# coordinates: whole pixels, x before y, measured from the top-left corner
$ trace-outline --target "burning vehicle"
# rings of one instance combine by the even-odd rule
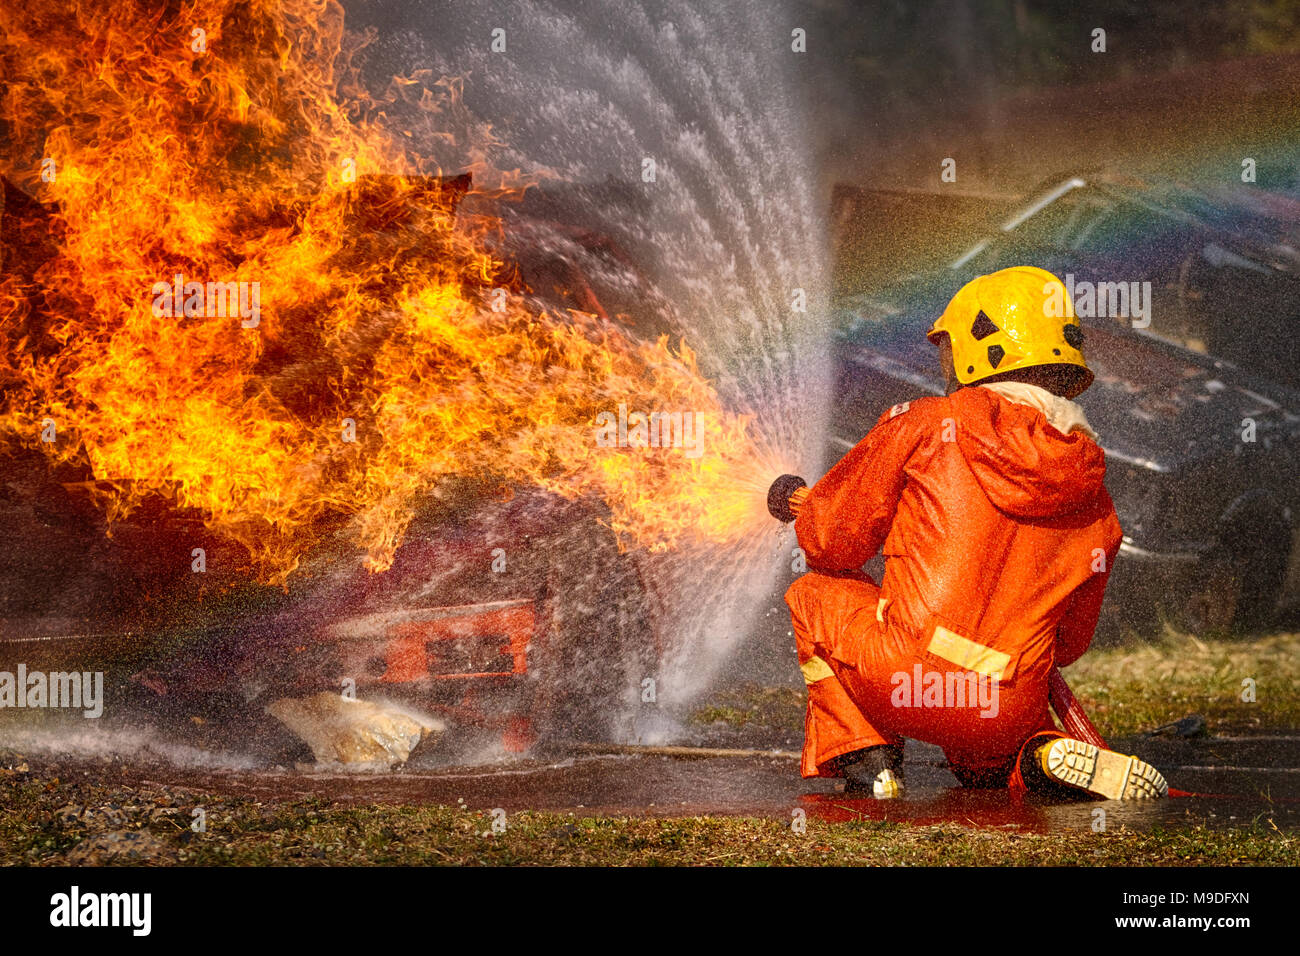
[[[1061,178],[1006,208],[971,198],[839,190],[837,215],[842,224],[874,215],[885,232],[911,208],[964,225],[965,248],[907,235],[918,260],[931,265],[920,273],[899,269],[863,292],[863,282],[843,278],[837,337],[838,407],[829,454],[839,457],[862,436],[884,409],[918,395],[943,393],[926,330],[953,292],[973,276],[1024,263],[1051,270],[1073,286],[1095,384],[1078,399],[1101,438],[1108,461],[1107,483],[1126,533],[1103,615],[1102,633],[1155,627],[1162,613],[1198,633],[1258,628],[1294,599],[1300,568],[1294,516],[1300,503],[1300,374],[1293,346],[1300,277],[1300,204],[1282,195],[1220,194],[1105,175]],[[841,261],[884,248],[879,233],[847,231],[840,245]]]
[[[766,524],[759,484],[771,469],[745,410],[726,405],[692,349],[610,230],[571,214],[584,191],[627,191],[617,184],[571,187],[551,170],[522,174],[487,126],[464,106],[461,81],[424,72],[366,78],[360,59],[368,37],[346,31],[342,6],[294,0],[254,9],[206,0],[184,14],[145,3],[13,11],[0,38],[7,93],[0,105],[0,511],[0,653],[30,665],[61,660],[125,676],[108,701],[136,693],[146,714],[170,713],[199,728],[225,720],[249,725],[232,740],[272,736],[269,712],[309,743],[318,759],[400,758],[451,721],[519,751],[548,738],[611,734],[649,671],[675,651],[657,638],[664,605],[651,584],[695,549],[753,544]],[[691,413],[692,452],[622,434],[600,442],[593,426],[625,409]],[[347,757],[330,745],[354,697],[386,704],[390,740],[354,738]],[[175,42],[189,16],[224,25],[221,43]]]
[[[83,465],[50,467],[36,450],[6,447],[3,458],[0,642],[6,659],[104,666],[120,678],[114,692],[179,720],[281,739],[264,715],[268,708],[311,744],[317,759],[367,763],[387,757],[383,746],[358,745],[353,728],[335,734],[316,726],[337,714],[295,712],[284,700],[311,701],[318,712],[326,700],[378,699],[414,715],[426,733],[454,723],[458,747],[494,739],[514,753],[548,740],[596,739],[614,734],[643,673],[652,672],[662,651],[637,559],[612,534],[609,508],[592,496],[574,498],[489,477],[447,478],[425,495],[388,567],[374,574],[365,555],[344,542],[342,517],[326,518],[282,589],[251,579],[248,555],[206,527],[200,513],[170,508],[157,496],[145,497],[133,511],[110,522],[95,501],[124,483],[96,481]],[[533,220],[533,233],[522,231],[505,289],[547,308],[573,308],[602,321],[613,321],[600,295],[608,288],[569,266],[573,242],[598,259],[618,254],[608,241],[566,225]],[[54,212],[9,183],[4,183],[0,234],[10,277],[31,277],[50,254]],[[381,178],[360,184],[367,244],[407,225],[392,198],[398,183]],[[469,176],[416,184],[422,196],[453,209],[471,188]],[[277,374],[311,383],[315,374],[287,363]],[[553,243],[536,241],[544,230]]]

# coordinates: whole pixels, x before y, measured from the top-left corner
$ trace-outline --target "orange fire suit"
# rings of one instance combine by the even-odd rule
[[[1062,435],[1037,408],[1014,403],[986,388],[974,386],[896,406],[811,489],[794,525],[810,571],[795,581],[786,594],[808,692],[802,776],[838,776],[832,758],[866,747],[914,738],[941,746],[962,783],[1023,787],[1017,759],[1031,737],[1058,735],[1048,711],[1047,677],[1053,664],[1067,666],[1087,650],[1122,533],[1104,481],[1104,455],[1096,443],[1081,430]],[[860,569],[880,550],[886,568],[879,586]]]

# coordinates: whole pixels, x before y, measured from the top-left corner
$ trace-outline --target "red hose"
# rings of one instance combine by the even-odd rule
[[[1054,666],[1049,674],[1048,685],[1050,703],[1062,723],[1064,730],[1072,737],[1102,748],[1107,748],[1107,744],[1090,720],[1066,683],[1058,667]]]

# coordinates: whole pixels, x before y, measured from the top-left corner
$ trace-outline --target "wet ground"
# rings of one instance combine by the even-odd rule
[[[587,745],[528,758],[504,753],[499,736],[472,750],[450,753],[441,744],[416,753],[405,767],[375,772],[327,770],[296,762],[282,728],[266,718],[238,729],[202,721],[183,708],[172,714],[168,733],[152,730],[153,714],[126,717],[120,709],[96,722],[46,713],[33,725],[31,713],[0,712],[0,746],[59,776],[132,787],[171,786],[248,798],[270,804],[317,797],[344,805],[459,806],[650,817],[740,815],[786,819],[799,808],[811,818],[831,821],[865,819],[928,824],[947,822],[1044,834],[1093,827],[1097,807],[1106,810],[1106,828],[1125,827],[1140,832],[1197,825],[1226,829],[1257,823],[1283,831],[1300,830],[1300,733],[1286,732],[1221,733],[1191,738],[1140,735],[1111,740],[1114,748],[1143,757],[1163,771],[1172,787],[1195,795],[1144,803],[1052,802],[1033,795],[1016,800],[1005,792],[960,790],[936,747],[909,741],[906,754],[906,798],[887,802],[846,798],[838,781],[800,779],[797,753],[802,740],[802,681],[790,662],[788,619],[765,615],[769,633],[737,653],[720,686],[751,689],[742,695],[715,694],[689,714],[653,714],[629,739],[654,742],[656,746]]]
[[[1139,753],[1163,769],[1172,787],[1198,794],[1142,803],[1088,802],[1054,803],[1032,795],[1018,800],[1001,791],[973,791],[958,789],[937,748],[909,742],[906,763],[907,798],[888,802],[846,798],[836,780],[800,780],[795,752],[661,747],[604,752],[594,747],[544,760],[499,757],[477,766],[438,767],[417,757],[403,769],[375,773],[296,768],[164,763],[140,753],[130,758],[91,758],[33,754],[34,760],[72,776],[84,774],[130,786],[180,786],[272,803],[316,797],[345,805],[382,804],[571,811],[584,815],[678,816],[737,815],[786,818],[799,807],[811,818],[832,821],[865,819],[926,824],[946,822],[1037,833],[1091,828],[1096,807],[1105,808],[1107,829],[1120,826],[1139,831],[1193,825],[1232,827],[1258,822],[1284,830],[1300,829],[1300,737],[1285,734],[1192,740],[1135,739],[1115,742],[1118,748]]]

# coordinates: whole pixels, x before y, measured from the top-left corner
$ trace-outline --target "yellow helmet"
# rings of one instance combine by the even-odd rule
[[[1013,370],[1049,365],[1071,365],[1083,370],[1066,398],[1074,398],[1092,383],[1093,378],[1082,353],[1083,333],[1065,285],[1054,274],[1035,267],[1017,266],[979,277],[962,286],[926,335],[936,345],[941,334],[949,335],[957,380],[965,385]]]

